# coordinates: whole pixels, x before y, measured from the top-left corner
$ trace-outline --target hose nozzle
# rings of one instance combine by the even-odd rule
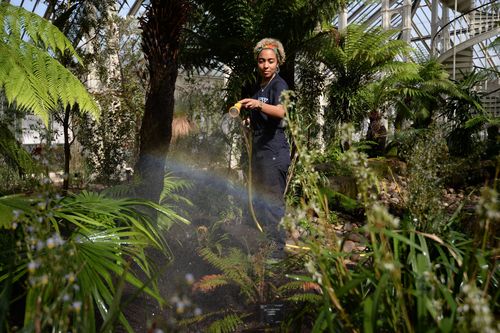
[[[241,107],[241,103],[237,102],[232,106],[230,107],[228,112],[230,116],[234,118],[239,116]]]

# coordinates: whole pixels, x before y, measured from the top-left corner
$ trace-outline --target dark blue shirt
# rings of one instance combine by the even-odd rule
[[[266,104],[275,105],[280,105],[280,96],[283,91],[289,89],[287,84],[277,73],[272,80],[265,86],[259,88],[252,98],[261,101]],[[257,109],[252,110],[250,117],[252,129],[257,131],[264,130],[273,130],[277,128],[282,128],[282,119],[270,116]]]
[[[253,132],[253,155],[268,155],[269,152],[275,161],[288,166],[290,159],[289,153],[290,149],[284,131],[283,122],[281,118],[270,116],[266,114],[259,109],[252,109],[250,115],[250,122]],[[281,93],[289,88],[287,84],[277,73],[272,80],[265,86],[259,88],[252,98],[259,100],[266,104],[275,105],[279,105]]]

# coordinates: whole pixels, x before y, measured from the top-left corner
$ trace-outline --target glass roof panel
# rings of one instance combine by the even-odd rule
[[[413,0],[418,2],[418,6],[412,19],[412,29],[410,33],[412,42],[416,48],[425,51],[430,49],[431,38],[430,34],[431,20],[431,0]],[[381,13],[382,1],[357,1],[351,1],[348,5],[348,23],[355,23],[359,24],[364,23],[371,27],[381,25],[382,21]],[[117,6],[116,8],[120,16],[140,16],[144,13],[145,5],[150,2],[147,0],[116,0]],[[477,58],[479,63],[484,63],[485,59],[491,59],[487,62],[497,67],[500,66],[499,59],[498,50],[487,47],[493,40],[485,40],[481,48],[476,46],[474,54]],[[10,0],[11,4],[22,7],[43,17],[47,17],[47,2],[43,0]],[[405,1],[401,0],[389,0],[389,6],[392,11],[402,7]],[[401,15],[391,15],[391,26],[396,26],[401,25],[402,19]],[[463,14],[454,11],[453,8],[447,8],[448,15],[450,20]],[[456,27],[456,31],[455,35],[460,34],[462,39],[467,37],[467,31],[460,27]],[[490,3],[492,0],[472,0],[474,6],[477,6]],[[438,9],[438,16],[442,17],[445,7],[439,4]],[[338,24],[338,18],[335,18],[333,24]]]

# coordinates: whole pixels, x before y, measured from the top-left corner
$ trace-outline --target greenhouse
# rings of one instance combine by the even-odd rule
[[[496,0],[386,0],[364,1],[307,0],[0,0],[0,332],[154,332],[305,332],[500,332],[500,204],[500,2]]]

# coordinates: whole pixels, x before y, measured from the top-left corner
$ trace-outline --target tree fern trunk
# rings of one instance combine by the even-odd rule
[[[145,112],[140,132],[140,148],[138,160],[135,168],[141,182],[139,189],[139,196],[158,202],[160,194],[163,188],[163,180],[165,172],[165,164],[172,134],[172,123],[174,107],[174,99],[175,83],[178,73],[178,58],[181,30],[187,19],[188,7],[186,1],[178,0],[152,0],[146,10],[146,15],[141,19],[142,37],[142,46],[147,63],[150,76],[150,84],[146,98]]]

